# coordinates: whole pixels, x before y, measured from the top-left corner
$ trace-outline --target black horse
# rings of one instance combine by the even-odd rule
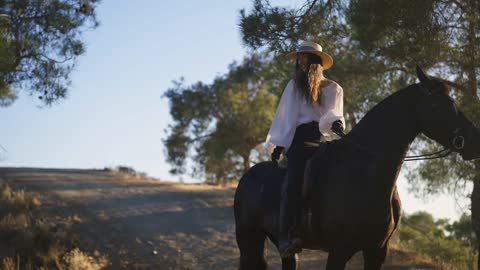
[[[422,133],[449,149],[459,153],[465,161],[480,158],[480,133],[455,105],[444,83],[429,77],[417,66],[417,74],[421,83],[411,85],[391,95],[376,106],[343,138],[320,146],[307,164],[304,179],[304,202],[306,211],[303,231],[305,243],[303,248],[312,249],[321,249],[328,252],[327,270],[344,269],[347,262],[356,252],[363,251],[364,269],[380,269],[386,257],[389,240],[398,223],[400,214],[400,202],[396,188],[396,181],[407,151],[411,143],[418,134]],[[279,214],[282,184],[286,171],[277,167],[271,162],[262,162],[252,167],[242,177],[236,190],[234,202],[234,211],[236,226],[236,238],[240,253],[240,270],[266,269],[267,264],[264,258],[264,243],[267,236],[276,246],[278,242]],[[297,269],[296,256],[282,259],[282,270]]]

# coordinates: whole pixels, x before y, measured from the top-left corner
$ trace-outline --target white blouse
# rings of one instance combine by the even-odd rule
[[[337,83],[333,82],[321,89],[321,104],[308,104],[307,102],[295,88],[295,84],[294,80],[290,80],[285,89],[280,100],[277,110],[267,137],[266,142],[287,148],[291,145],[295,132],[297,126],[304,123],[308,123],[312,121],[318,121],[319,125],[319,130],[323,136],[328,136],[332,135],[331,126],[334,121],[341,120],[345,127],[345,121],[343,115],[343,89]]]

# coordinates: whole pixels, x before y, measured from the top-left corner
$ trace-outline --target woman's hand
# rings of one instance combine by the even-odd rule
[[[274,165],[278,165],[278,161],[280,157],[281,152],[284,150],[284,147],[278,146],[276,146],[271,155],[271,159],[274,164]]]
[[[336,134],[341,137],[345,136],[343,124],[341,120],[338,120],[332,123],[332,125],[331,130]]]

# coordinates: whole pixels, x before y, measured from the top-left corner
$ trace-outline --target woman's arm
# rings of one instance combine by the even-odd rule
[[[289,147],[293,139],[294,134],[297,123],[299,110],[299,105],[298,96],[295,90],[294,86],[294,82],[292,79],[287,85],[283,93],[278,106],[271,126],[269,132],[267,136],[266,142],[269,143],[287,148]]]
[[[323,136],[328,136],[333,134],[331,128],[333,123],[337,121],[341,121],[342,125],[345,126],[345,122],[343,114],[343,91],[342,87],[335,83],[333,85],[329,85],[325,88],[321,90],[324,91],[324,95],[322,95],[322,101],[323,113],[319,120],[319,129]]]

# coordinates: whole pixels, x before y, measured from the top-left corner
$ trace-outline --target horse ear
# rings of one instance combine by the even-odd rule
[[[430,80],[430,79],[424,72],[418,64],[416,67],[416,72],[419,79],[422,84],[427,85],[427,84]]]

